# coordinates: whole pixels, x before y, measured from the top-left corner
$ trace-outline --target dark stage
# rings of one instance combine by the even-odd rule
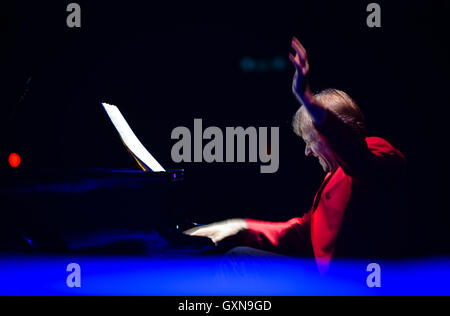
[[[250,295],[385,295],[448,294],[440,285],[439,271],[448,275],[444,258],[450,256],[449,215],[446,205],[446,160],[448,88],[450,83],[448,17],[449,1],[377,1],[381,8],[381,27],[368,27],[368,1],[341,2],[320,0],[312,1],[230,4],[212,2],[206,5],[186,3],[164,5],[146,1],[77,1],[81,10],[81,27],[68,27],[68,1],[8,1],[2,4],[0,24],[2,46],[0,80],[0,295]],[[286,274],[271,275],[269,263],[262,268],[261,287],[239,289],[235,279],[219,291],[211,285],[218,280],[213,272],[222,255],[235,246],[235,239],[216,245],[208,238],[183,235],[183,230],[232,218],[248,218],[283,223],[309,211],[325,174],[316,159],[305,156],[305,143],[293,131],[292,118],[300,106],[292,92],[292,80],[295,70],[288,57],[294,35],[305,45],[310,65],[309,82],[314,93],[329,88],[342,89],[354,99],[364,113],[369,136],[381,136],[403,153],[407,161],[407,173],[400,191],[407,196],[402,208],[402,250],[389,258],[368,257],[365,252],[339,263],[335,277],[325,281],[313,273],[308,259],[286,259]],[[134,157],[101,106],[103,101],[117,106],[141,143],[166,170],[162,172],[142,171],[143,159]],[[254,127],[260,140],[263,127],[270,131],[265,144],[259,143],[253,161],[250,147],[239,162],[239,144],[236,160],[229,159],[227,127]],[[90,285],[77,293],[57,284],[54,268],[70,260],[82,261],[100,277],[89,276]],[[387,288],[374,294],[365,286],[366,266],[374,260],[387,261]],[[209,162],[204,149],[209,140],[202,134],[211,127],[223,133],[223,162]],[[172,135],[177,127],[192,131],[189,160],[176,161],[173,154],[177,141]],[[184,279],[177,263],[185,264],[189,273],[185,282],[200,278],[207,287],[159,287],[158,283],[171,284],[170,266],[177,278]],[[26,285],[13,263],[42,275],[49,274],[49,286]],[[430,282],[414,288],[401,271],[402,262],[413,275],[430,275]],[[116,272],[113,266],[133,276],[117,276],[125,286],[109,288],[100,282]],[[297,289],[293,282],[282,283],[298,265],[305,267],[297,282],[307,282]],[[382,207],[373,216],[378,222],[397,215]],[[109,257],[113,263],[102,276],[100,265]],[[270,172],[261,172],[269,163],[262,160],[263,155],[272,156]],[[164,269],[165,273],[157,278],[145,269]],[[279,291],[265,290],[272,281],[280,285]],[[362,276],[363,288],[355,285],[357,277]],[[364,264],[360,275],[350,271]],[[142,274],[147,286],[138,282]],[[62,283],[66,280],[64,265]]]

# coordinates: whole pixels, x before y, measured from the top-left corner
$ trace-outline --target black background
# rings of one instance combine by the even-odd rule
[[[345,2],[317,0],[288,2],[249,2],[231,5],[214,1],[208,4],[176,3],[161,4],[150,1],[78,1],[82,9],[82,29],[71,29],[66,26],[68,1],[17,1],[1,4],[1,67],[0,120],[1,128],[0,171],[8,170],[8,153],[17,151],[23,158],[22,170],[49,168],[137,168],[133,160],[124,149],[100,105],[101,100],[118,105],[139,138],[165,168],[186,168],[186,212],[194,213],[199,221],[204,223],[232,217],[250,217],[269,220],[285,220],[302,214],[310,207],[313,197],[323,178],[323,173],[317,161],[304,157],[304,144],[291,130],[291,118],[298,107],[290,88],[293,71],[288,63],[291,37],[296,35],[307,48],[311,66],[311,82],[314,92],[331,87],[344,90],[356,100],[365,114],[370,134],[386,138],[407,156],[410,170],[410,213],[411,249],[418,255],[438,255],[449,251],[446,176],[448,172],[447,143],[447,117],[449,76],[448,19],[450,1],[378,1],[382,8],[382,28],[370,29],[366,24],[368,1]],[[280,126],[280,169],[275,175],[259,174],[259,164],[175,164],[171,159],[171,130],[179,126],[193,127],[193,118],[202,118],[205,126]],[[279,55],[285,59],[287,67],[283,71],[243,72],[239,63],[245,56],[260,60],[271,60]],[[25,82],[32,77],[27,90]]]

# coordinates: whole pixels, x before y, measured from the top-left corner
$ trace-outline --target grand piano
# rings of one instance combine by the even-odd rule
[[[165,170],[142,144],[130,127],[118,107],[103,102],[101,105],[127,151],[134,159],[141,170],[75,169],[6,169],[0,180],[0,251],[65,253],[76,252],[97,254],[102,253],[171,254],[215,251],[214,244],[207,238],[187,236],[181,232],[198,224],[184,206],[187,195],[183,189],[184,170]]]
[[[183,235],[181,231],[196,225],[184,207],[183,181],[184,177],[184,170],[170,170],[162,172],[93,169],[95,170],[43,170],[30,172],[20,169],[15,170],[11,169],[0,179],[0,196],[2,215],[0,222],[0,250],[5,251],[32,253],[89,253],[100,254],[107,253],[146,254],[150,255],[206,253],[214,252],[216,248],[210,239]]]

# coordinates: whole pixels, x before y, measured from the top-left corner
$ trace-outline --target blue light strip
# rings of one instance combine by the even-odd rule
[[[243,295],[247,296],[354,295],[450,295],[450,259],[435,259],[399,262],[381,262],[381,288],[368,288],[366,280],[370,273],[365,270],[369,262],[358,261],[338,262],[334,267],[334,273],[326,277],[317,275],[315,264],[307,260],[279,259],[240,259],[236,261],[220,258],[184,259],[155,259],[132,257],[105,257],[99,258],[85,257],[73,258],[51,257],[26,257],[4,258],[0,259],[0,295],[151,295],[174,296],[238,296]],[[69,274],[66,270],[67,265],[74,262],[81,266],[81,288],[69,288],[66,284],[66,279]]]

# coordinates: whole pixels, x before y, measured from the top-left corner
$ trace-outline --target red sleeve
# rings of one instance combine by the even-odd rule
[[[299,255],[307,253],[308,245],[310,238],[310,221],[311,213],[308,213],[301,218],[294,218],[286,222],[267,222],[249,219],[246,219],[248,229],[245,240],[245,245],[251,247],[283,254],[295,254]]]

